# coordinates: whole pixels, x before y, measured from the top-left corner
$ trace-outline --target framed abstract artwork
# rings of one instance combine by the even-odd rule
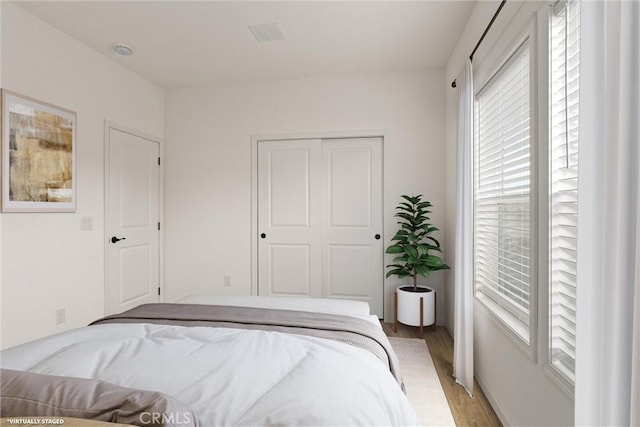
[[[76,113],[72,111],[2,89],[2,212],[75,212],[76,202],[75,150],[76,146]]]

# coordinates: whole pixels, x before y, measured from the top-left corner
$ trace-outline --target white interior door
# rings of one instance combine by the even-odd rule
[[[351,138],[350,139],[259,141],[258,147],[258,294],[263,295],[292,295],[362,300],[369,303],[373,314],[383,317],[382,177],[382,138]]]
[[[110,127],[107,131],[108,154],[106,216],[107,248],[106,285],[105,295],[107,315],[132,308],[140,303],[159,302],[159,144],[155,141]]]
[[[258,218],[259,246],[258,274],[260,295],[288,295],[321,297],[322,292],[321,267],[321,195],[316,189],[321,182],[320,157],[320,140],[285,140],[260,142],[258,146],[258,204],[260,213]]]
[[[324,296],[331,298],[353,299],[369,302],[371,313],[383,318],[383,290],[382,187],[382,138],[359,138],[326,140],[322,143],[324,219],[323,230],[323,250]]]

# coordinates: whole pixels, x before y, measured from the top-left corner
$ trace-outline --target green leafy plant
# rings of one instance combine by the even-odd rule
[[[428,201],[422,201],[422,195],[413,196],[401,195],[405,201],[401,201],[396,208],[397,212],[394,216],[400,219],[398,223],[401,227],[391,239],[394,243],[386,249],[386,253],[396,255],[392,261],[395,263],[385,266],[392,269],[385,274],[387,278],[394,275],[400,278],[413,277],[413,290],[417,292],[417,276],[428,277],[431,271],[450,269],[437,254],[431,254],[435,252],[441,252],[440,243],[432,234],[439,229],[432,225],[428,214],[432,213],[429,209],[433,205]]]

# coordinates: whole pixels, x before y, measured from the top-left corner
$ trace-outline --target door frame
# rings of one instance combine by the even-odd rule
[[[160,138],[105,119],[104,126],[104,190],[103,198],[104,202],[103,221],[104,252],[103,271],[103,313],[107,313],[107,299],[106,297],[109,271],[108,270],[108,258],[107,253],[110,234],[107,228],[110,203],[109,195],[110,193],[110,140],[109,133],[110,129],[116,130],[149,140],[158,144],[159,154],[160,158],[163,159],[164,147],[164,140]],[[159,263],[158,268],[158,273],[160,292],[159,301],[164,302],[165,293],[164,282],[164,200],[164,161],[161,160],[158,171],[158,220],[161,225],[158,238]]]
[[[384,204],[384,193],[385,181],[384,177],[385,153],[389,138],[389,130],[373,130],[343,131],[290,133],[284,134],[259,134],[251,136],[251,225],[251,295],[258,295],[258,241],[257,237],[258,229],[258,145],[260,141],[283,140],[320,139],[339,139],[358,138],[377,137],[382,139],[382,196],[383,204],[382,208],[383,236],[385,240],[384,219],[385,219]],[[386,281],[383,275],[383,313],[386,318]]]

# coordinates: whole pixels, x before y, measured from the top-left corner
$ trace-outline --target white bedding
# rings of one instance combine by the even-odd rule
[[[0,355],[3,368],[55,375],[97,379],[132,388],[160,391],[176,398],[191,407],[204,426],[231,425],[330,425],[335,426],[358,425],[417,425],[417,419],[408,401],[386,366],[377,358],[365,350],[331,340],[265,331],[201,327],[188,327],[148,324],[104,324],[73,330],[2,351]]]

